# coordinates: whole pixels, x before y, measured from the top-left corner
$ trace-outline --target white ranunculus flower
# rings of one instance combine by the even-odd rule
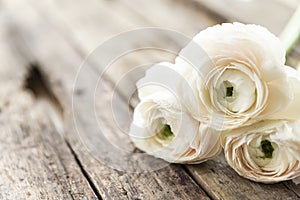
[[[220,130],[229,129],[253,123],[262,119],[286,119],[293,120],[300,119],[300,105],[296,103],[300,101],[300,81],[298,72],[290,67],[284,65],[285,61],[285,51],[278,38],[277,38],[266,29],[257,25],[246,25],[238,23],[231,24],[227,23],[209,28],[201,32],[193,38],[192,42],[185,47],[177,58],[174,67],[189,83],[193,91],[194,95],[183,95],[184,100],[188,106],[189,111],[197,120],[211,122],[213,117],[220,116],[224,116],[223,125],[215,128]],[[185,94],[183,88],[181,94]],[[206,58],[210,57],[210,61]]]
[[[219,139],[219,132],[216,131],[194,119],[186,112],[184,106],[178,97],[178,93],[176,84],[170,86],[169,83],[181,78],[172,73],[171,64],[165,63],[154,66],[148,70],[146,76],[137,83],[140,102],[137,106],[134,111],[133,121],[130,130],[130,136],[135,145],[140,149],[151,155],[173,163],[199,163],[218,155],[222,148]]]
[[[300,153],[299,149],[300,145],[300,121],[270,120],[262,121],[247,127],[244,127],[222,133],[221,139],[225,154],[226,159],[230,166],[240,175],[257,182],[270,183],[292,179],[300,175]]]

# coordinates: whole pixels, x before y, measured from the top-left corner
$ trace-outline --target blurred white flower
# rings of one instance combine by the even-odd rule
[[[222,133],[221,139],[225,154],[226,159],[230,166],[240,175],[257,182],[270,183],[292,179],[300,175],[300,153],[299,149],[300,145],[300,121],[296,121],[292,122],[283,120],[268,121],[270,120],[257,123],[247,127],[244,127]]]
[[[236,128],[240,126],[250,124],[263,119],[288,119],[293,120],[300,119],[300,105],[296,103],[300,101],[300,81],[298,72],[290,67],[284,65],[285,61],[285,51],[278,38],[273,35],[266,29],[257,25],[246,25],[238,23],[227,24],[218,25],[211,27],[201,32],[193,38],[192,42],[185,47],[177,58],[174,69],[183,76],[193,90],[193,95],[185,95],[184,87],[182,90],[184,101],[189,106],[187,107],[192,116],[200,121],[211,122],[213,117],[220,116],[224,116],[223,125],[215,126],[218,130],[231,129]],[[203,52],[207,52],[205,56]]]

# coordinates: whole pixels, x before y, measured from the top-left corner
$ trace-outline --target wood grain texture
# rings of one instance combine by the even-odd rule
[[[205,190],[215,199],[238,199],[242,197],[250,199],[251,197],[258,199],[264,198],[277,199],[283,198],[292,199],[297,199],[298,197],[295,193],[290,191],[285,184],[280,183],[273,186],[260,184],[251,182],[240,177],[225,163],[223,158],[221,157],[214,160],[203,164],[192,166],[188,166],[186,167],[190,173]],[[80,21],[80,12],[65,11],[63,8],[57,14],[55,19],[47,19],[50,20],[55,20],[60,21],[57,16],[62,17],[69,26],[69,32],[75,32],[76,37],[73,38],[73,42],[79,46],[85,56],[87,54],[87,50],[92,48],[94,43],[100,39],[94,35],[100,35],[104,32],[101,28],[92,26],[89,31],[89,29],[82,30],[83,25]],[[138,27],[142,23],[149,26],[156,24],[151,19],[150,14],[141,19],[141,17],[133,17],[142,15],[134,5],[130,5],[130,2],[125,1],[125,5],[131,12],[124,10],[124,7],[118,9],[113,3],[108,3],[106,9],[102,7],[101,9],[108,10],[109,6],[118,13],[129,21],[130,27]],[[132,66],[136,66],[137,60],[144,62],[148,59],[143,55],[136,55],[130,58]],[[101,14],[89,12],[88,14],[94,17],[89,17],[85,14],[85,20],[94,22],[96,15],[96,19],[101,18]],[[103,186],[100,181],[96,180],[99,186],[99,189],[106,198],[112,194],[104,190],[103,191]],[[130,67],[130,66],[125,67],[127,61],[120,61],[120,65],[123,66],[120,73],[125,73]],[[110,76],[113,85],[118,78],[117,74],[111,73]],[[186,32],[193,32],[194,28],[193,23],[190,23],[191,28],[189,29],[185,26]],[[122,22],[116,26],[120,29],[127,27],[127,25]],[[65,9],[67,9],[77,5],[69,5],[66,0]],[[155,12],[148,7],[148,13]],[[295,192],[299,191],[298,186],[295,186]],[[131,191],[127,193],[132,197],[133,192]],[[68,30],[64,29],[63,33],[68,33]],[[208,173],[210,168],[216,169]],[[99,176],[99,174],[91,176],[94,178]],[[138,187],[138,184],[130,188]],[[97,3],[91,5],[97,6]],[[36,6],[42,6],[40,3]],[[107,28],[105,31],[110,32]],[[49,17],[53,15],[51,14],[49,13]],[[225,186],[229,184],[229,188]],[[253,191],[261,191],[258,193]],[[289,181],[287,184],[291,184]],[[162,24],[162,22],[157,22]]]
[[[179,199],[209,199],[204,192],[183,169],[180,165],[171,165],[161,170],[145,173],[123,173],[113,169],[93,157],[84,147],[77,136],[74,124],[72,124],[71,105],[72,89],[77,69],[83,59],[68,41],[62,35],[58,34],[52,24],[40,17],[39,12],[34,9],[33,5],[25,4],[21,2],[6,2],[5,5],[11,14],[13,27],[18,31],[18,45],[29,47],[23,54],[29,53],[40,65],[43,71],[49,75],[51,85],[57,96],[63,105],[66,135],[65,136],[70,143],[73,151],[93,186],[96,192],[104,199]],[[110,132],[116,134],[120,131],[113,127],[108,127]],[[90,70],[87,75],[92,79],[96,76],[93,70]],[[84,95],[86,91],[82,90],[76,94],[81,95],[84,103]],[[22,8],[22,12],[15,12],[15,8],[19,6]],[[108,89],[112,91],[109,81],[107,84]],[[129,143],[128,139],[120,141],[123,143]],[[90,130],[99,128],[91,125]],[[82,109],[85,109],[85,104],[82,104]],[[26,26],[21,22],[27,21]],[[103,93],[104,98],[107,94]],[[85,123],[84,118],[82,123]]]
[[[300,3],[300,1],[289,1],[277,0],[279,1],[267,0],[258,1],[250,0],[208,0],[210,1],[202,0],[192,0],[194,1],[227,19],[230,22],[234,21],[238,21],[246,23],[250,23],[259,24],[264,26],[277,35],[279,35],[283,29],[297,7],[295,5]]]
[[[261,184],[250,181],[240,176],[236,173],[233,170],[226,162],[223,154],[210,161],[197,165],[188,165],[186,166],[192,175],[197,181],[209,194],[213,199],[258,199],[298,199],[299,195],[291,191],[284,183],[270,184]],[[298,192],[300,187],[290,182],[286,183],[292,186]]]
[[[0,160],[1,177],[0,184],[0,199],[96,199],[96,197],[88,184],[68,147],[63,139],[59,134],[49,115],[51,111],[49,103],[42,101],[37,102],[31,93],[22,90],[18,91],[14,91],[14,95],[4,101],[8,104],[0,115],[0,149],[1,153]]]
[[[214,18],[201,11],[197,7],[187,6],[180,0],[172,0],[150,2],[130,1],[104,1],[92,0],[75,2],[70,0],[54,1],[45,1],[27,0],[26,3],[19,1],[6,1],[2,3],[9,11],[8,15],[11,19],[10,29],[15,30],[15,39],[12,43],[22,56],[30,60],[38,61],[43,70],[49,77],[51,86],[64,108],[64,118],[66,137],[70,144],[71,148],[95,192],[104,199],[197,199],[201,198],[208,199],[201,187],[214,199],[238,199],[242,198],[255,199],[298,199],[300,188],[289,182],[272,185],[266,185],[250,182],[238,176],[224,161],[223,157],[198,165],[186,165],[184,170],[181,165],[170,165],[163,169],[148,173],[125,173],[111,168],[104,163],[101,163],[85,149],[76,134],[75,126],[72,122],[71,101],[73,85],[77,70],[85,57],[99,44],[109,37],[122,31],[145,26],[161,26],[179,31],[191,36],[205,27],[220,22],[218,17]],[[115,85],[121,76],[137,65],[165,60],[172,60],[174,56],[155,52],[137,53],[120,60],[107,73],[107,78],[104,82],[105,92],[98,95],[104,101],[108,101]],[[136,151],[127,136],[123,134],[117,129],[106,123],[102,130],[109,134],[113,143],[130,151]],[[87,76],[96,79],[95,69],[101,66],[101,59],[92,62]],[[99,101],[96,105],[98,112],[107,112],[108,107]],[[74,91],[84,103],[87,90],[83,90]],[[88,80],[82,88],[93,87]],[[81,127],[85,126],[85,118],[82,114]],[[97,125],[93,124],[89,130],[97,130]],[[124,88],[120,88],[119,92],[125,95]],[[83,113],[86,108],[83,103],[81,107]],[[160,43],[168,42],[172,43],[171,39]],[[190,176],[196,180],[199,186]]]
[[[44,100],[36,99],[32,92],[24,89],[24,85],[25,78],[28,74],[28,69],[29,61],[15,50],[16,46],[12,46],[10,42],[15,39],[13,32],[7,25],[11,20],[2,6],[0,22],[0,127],[0,199],[97,199],[82,173],[73,155],[62,137],[59,133],[57,128],[51,117],[54,111],[50,103]]]

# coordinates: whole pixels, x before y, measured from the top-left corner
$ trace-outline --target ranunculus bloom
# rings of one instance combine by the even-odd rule
[[[221,146],[219,140],[219,132],[205,125],[194,119],[186,112],[185,107],[180,100],[176,90],[177,86],[173,85],[169,87],[169,82],[173,82],[173,80],[180,79],[180,76],[173,74],[169,64],[165,62],[165,66],[161,64],[154,66],[147,72],[146,76],[137,83],[140,102],[135,109],[133,120],[130,131],[130,136],[135,145],[140,149],[151,155],[173,163],[199,163],[218,155],[221,150]]]
[[[257,182],[270,183],[292,179],[300,175],[300,154],[299,150],[300,144],[300,121],[293,121],[293,122],[282,120],[267,120],[245,127],[222,133],[222,146],[223,144],[226,159],[230,166],[240,175]]]
[[[296,103],[300,101],[300,86],[299,75],[297,71],[285,65],[285,51],[278,38],[273,35],[266,29],[257,25],[246,25],[238,23],[231,24],[228,23],[214,26],[202,31],[194,37],[191,43],[181,51],[180,55],[176,60],[174,67],[189,83],[193,91],[194,95],[183,95],[184,101],[189,105],[188,109],[191,114],[200,121],[212,122],[214,117],[223,117],[223,124],[214,126],[219,130],[230,129],[253,123],[262,119],[286,119],[293,120],[300,119],[300,105]],[[207,62],[207,57],[211,59],[211,63]],[[184,87],[181,93],[184,94]],[[206,57],[202,52],[206,52]],[[203,50],[199,51],[200,46]]]

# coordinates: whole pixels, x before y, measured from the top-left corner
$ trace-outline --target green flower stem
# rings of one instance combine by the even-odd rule
[[[280,36],[280,38],[284,45],[287,53],[288,54],[296,44],[300,36],[300,5],[299,5],[296,11],[284,29]]]

